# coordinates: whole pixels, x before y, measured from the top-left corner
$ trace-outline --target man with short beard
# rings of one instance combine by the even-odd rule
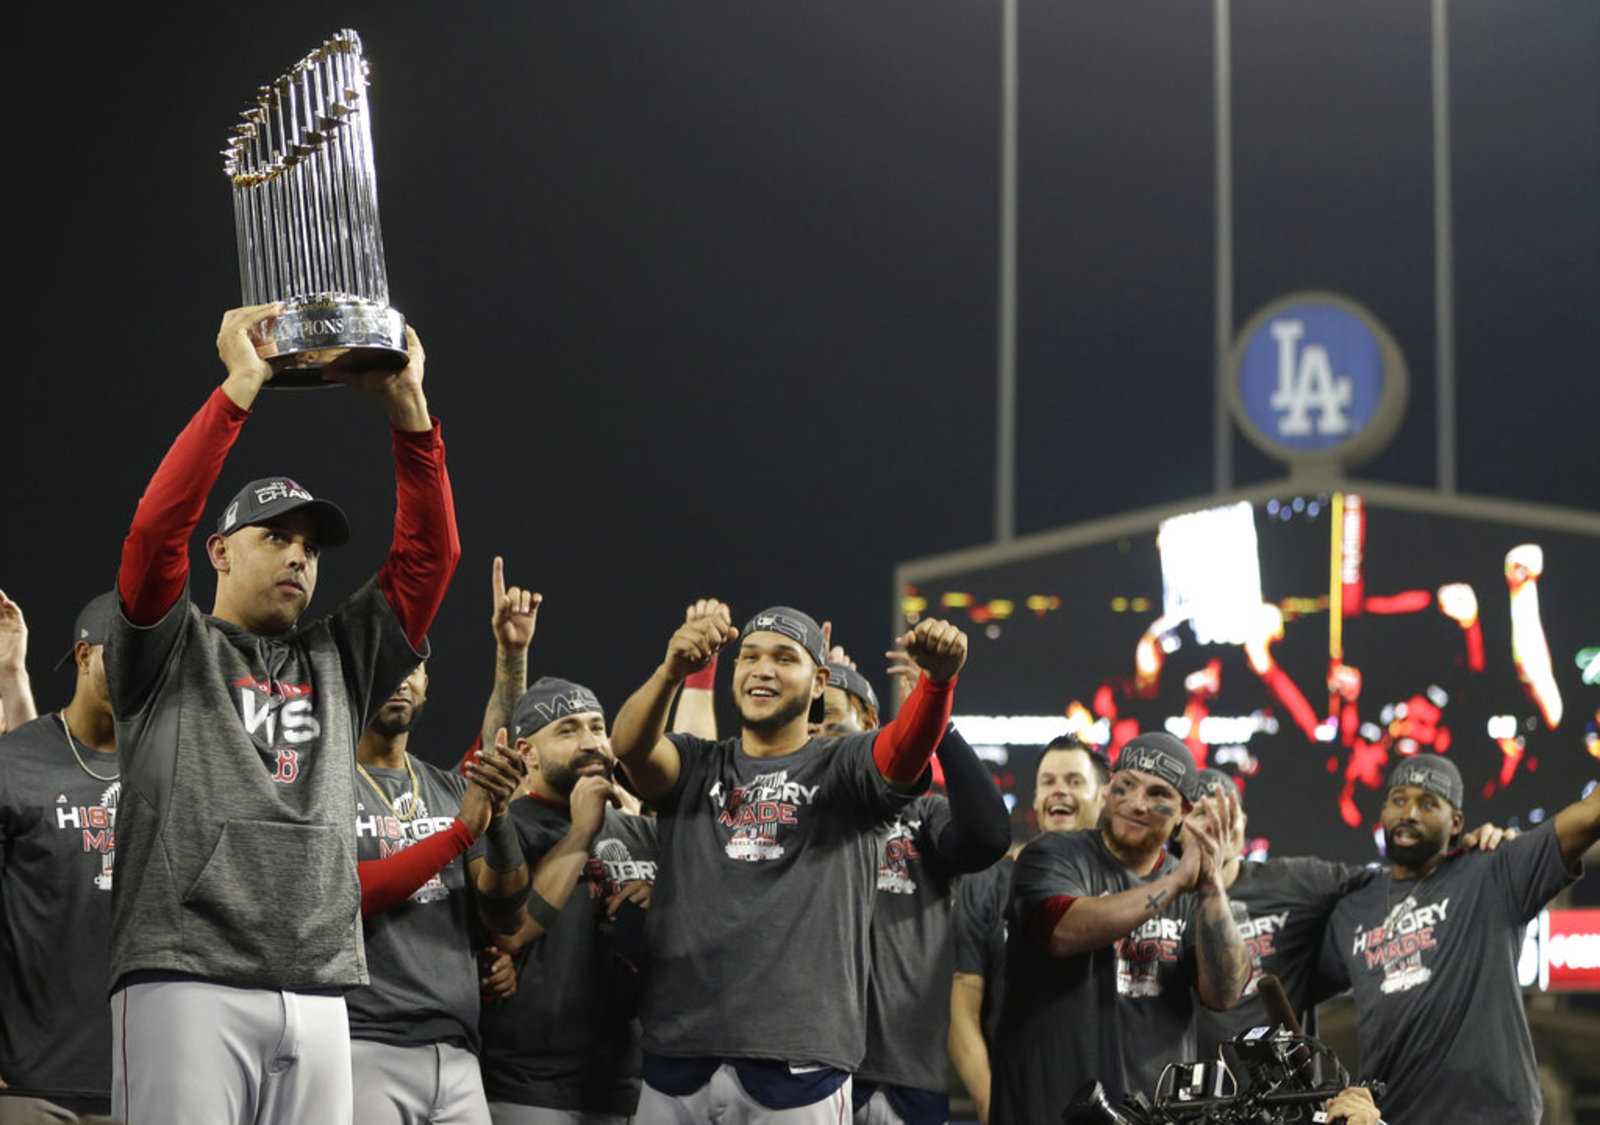
[[[1581,856],[1600,838],[1600,788],[1530,831],[1488,853],[1455,850],[1463,824],[1463,782],[1453,762],[1432,753],[1401,759],[1387,778],[1381,822],[1390,867],[1338,903],[1328,923],[1319,970],[1335,987],[1352,987],[1357,1007],[1362,1078],[1385,1081],[1384,1116],[1394,1122],[1435,1121],[1461,1125],[1532,1125],[1541,1119],[1542,1097],[1516,969],[1526,926],[1553,897],[1582,874]]]
[[[592,690],[569,681],[543,676],[515,704],[512,729],[516,747],[528,765],[527,795],[510,803],[522,854],[532,869],[532,887],[509,927],[493,940],[517,962],[518,982],[515,997],[481,1012],[484,1082],[494,1125],[611,1125],[631,1118],[639,1097],[639,1053],[633,996],[638,941],[655,871],[656,834],[653,820],[619,812],[605,713]]]
[[[1000,862],[962,880],[957,894],[955,965],[951,983],[949,1056],[977,1108],[980,1124],[988,1125],[991,1079],[990,1058],[1004,991],[1005,916],[1016,859],[1025,841],[1018,841]],[[1102,752],[1072,735],[1061,735],[1048,743],[1037,765],[1032,812],[1038,832],[1067,832],[1094,828],[1098,820],[1110,769]]]
[[[1141,734],[1120,749],[1097,830],[1042,834],[1018,856],[1008,920],[1005,997],[999,1023],[992,1087],[992,1120],[1007,1125],[1029,1125],[1058,1119],[1080,1087],[1098,1078],[1113,1101],[1152,1088],[1166,1062],[1193,1056],[1191,988],[1208,1007],[1225,1008],[1235,1003],[1251,968],[1221,881],[1221,841],[1233,818],[1228,796],[1201,796],[1193,758],[1182,742],[1163,732]],[[1167,855],[1166,846],[1181,823],[1183,828],[1181,861]]]
[[[869,925],[879,872],[878,826],[911,803],[926,781],[927,765],[948,724],[954,683],[966,657],[966,636],[949,624],[926,618],[901,639],[923,676],[893,722],[875,732],[811,739],[807,713],[827,688],[826,646],[821,628],[811,616],[783,605],[760,612],[736,633],[726,606],[711,601],[675,631],[662,663],[617,715],[613,745],[642,797],[660,809],[661,871],[649,917],[648,965],[641,1003],[645,1056],[640,1118],[654,1122],[835,1123],[851,1113],[850,1075],[865,1055]],[[732,694],[742,722],[739,736],[714,743],[666,731],[667,715],[682,681],[737,638]]]
[[[354,1125],[410,1125],[430,1122],[489,1125],[478,1060],[479,973],[473,942],[474,906],[481,924],[492,930],[503,916],[494,905],[521,901],[529,875],[504,807],[524,775],[521,761],[492,747],[467,766],[466,777],[440,769],[408,753],[410,735],[425,707],[428,685],[426,667],[420,664],[384,703],[356,747],[358,783],[355,824],[363,894],[364,940],[370,982],[347,995],[355,1101]],[[410,864],[416,845],[451,828],[458,819],[475,838],[467,852],[444,863]]]

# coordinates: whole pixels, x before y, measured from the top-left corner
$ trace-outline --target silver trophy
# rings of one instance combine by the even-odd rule
[[[276,371],[268,386],[330,386],[322,370],[336,362],[341,370],[399,369],[406,364],[405,318],[390,306],[378,206],[368,95],[368,67],[357,32],[346,29],[337,33],[259,93],[226,143],[224,169],[232,184],[243,304],[286,303],[283,314],[264,324],[257,337],[257,351]]]

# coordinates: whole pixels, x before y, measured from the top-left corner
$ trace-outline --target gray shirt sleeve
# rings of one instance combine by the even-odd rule
[[[1553,819],[1535,829],[1501,845],[1492,855],[1496,882],[1516,920],[1522,924],[1532,920],[1551,899],[1581,874],[1581,863],[1577,871],[1569,871],[1563,861]]]
[[[120,605],[112,620],[104,651],[104,661],[108,689],[114,713],[122,719],[138,714],[154,695],[159,684],[181,647],[190,610],[188,586],[158,622],[147,626],[136,625],[127,619]]]
[[[352,694],[352,704],[358,712],[360,728],[364,730],[381,706],[404,679],[428,654],[426,641],[421,652],[413,648],[398,617],[382,592],[375,576],[366,582],[329,616],[328,624],[338,644]]]

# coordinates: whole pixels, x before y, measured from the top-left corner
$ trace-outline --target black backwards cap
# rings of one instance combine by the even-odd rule
[[[118,594],[115,590],[97,596],[89,601],[79,612],[74,625],[72,642],[68,649],[55,665],[55,669],[60,669],[73,661],[76,645],[80,641],[92,645],[101,645],[105,643],[115,614],[119,612]]]
[[[567,680],[546,676],[539,679],[519,698],[513,710],[511,738],[517,739],[523,738],[569,715],[586,712],[596,712],[604,716],[604,710],[596,695],[588,688]]]
[[[879,710],[879,704],[874,689],[868,680],[857,671],[842,663],[830,662],[826,665],[829,676],[828,686],[839,688],[858,699],[876,714]]]
[[[1123,746],[1115,762],[1114,770],[1138,770],[1160,778],[1174,786],[1186,801],[1192,803],[1204,795],[1199,771],[1189,750],[1181,740],[1165,732],[1148,732],[1136,736]]]
[[[219,519],[216,534],[227,536],[245,527],[264,524],[289,512],[304,509],[317,526],[320,547],[337,547],[346,544],[350,538],[349,524],[343,511],[330,501],[315,498],[308,490],[293,480],[285,477],[271,477],[255,480],[244,486],[232,499]]]
[[[1464,784],[1459,771],[1453,761],[1433,753],[1425,753],[1401,760],[1390,772],[1384,788],[1385,793],[1398,786],[1415,786],[1434,793],[1447,801],[1458,811],[1463,808]]]
[[[799,610],[784,606],[774,606],[759,613],[749,620],[740,632],[740,641],[754,632],[774,632],[793,640],[809,653],[819,667],[826,665],[826,652],[821,628],[813,618]]]

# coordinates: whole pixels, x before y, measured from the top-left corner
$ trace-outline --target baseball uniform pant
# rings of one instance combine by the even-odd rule
[[[491,1125],[478,1058],[467,1049],[448,1043],[401,1045],[352,1038],[350,1047],[354,1088],[354,1125]]]
[[[723,1062],[707,1084],[691,1094],[683,1096],[667,1095],[644,1082],[635,1121],[641,1125],[705,1125],[708,1121],[721,1125],[843,1125],[852,1119],[851,1083],[848,1079],[828,1097],[811,1105],[782,1109],[771,1109],[754,1100],[743,1087],[732,1065]]]
[[[112,1116],[130,1125],[298,1125],[305,1122],[351,1125],[352,1089],[348,1019],[343,995],[242,988],[196,980],[140,982],[120,988],[111,998],[113,1029]]]
[[[904,1120],[890,1103],[886,1091],[880,1088],[874,1092],[869,1100],[854,1112],[854,1125],[904,1125]]]
[[[636,1119],[625,1116],[532,1106],[506,1102],[493,1102],[488,1106],[492,1125],[627,1125]]]

